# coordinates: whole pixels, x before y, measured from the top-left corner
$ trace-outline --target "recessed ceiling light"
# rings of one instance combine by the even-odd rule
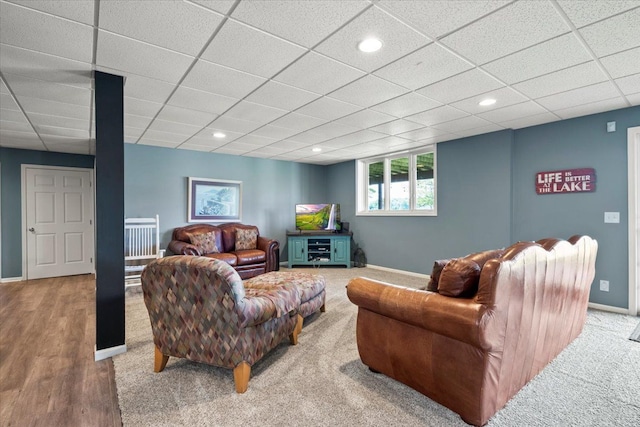
[[[496,103],[496,100],[492,98],[488,98],[481,101],[479,103],[480,106],[488,106],[492,105]]]
[[[227,135],[221,132],[214,132],[213,135],[214,138],[225,138],[226,136]]]
[[[368,38],[362,41],[358,44],[358,49],[363,52],[369,53],[378,51],[382,46],[382,42],[379,39],[371,37],[373,38]]]
[[[322,150],[322,148],[318,147],[314,147],[312,150],[312,151],[318,153],[316,152],[321,152]]]

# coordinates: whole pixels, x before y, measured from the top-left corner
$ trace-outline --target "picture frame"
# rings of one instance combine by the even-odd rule
[[[242,181],[188,177],[188,222],[210,222],[241,221],[242,197]]]

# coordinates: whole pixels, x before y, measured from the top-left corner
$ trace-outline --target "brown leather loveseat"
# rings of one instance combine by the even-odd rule
[[[175,228],[168,248],[174,255],[188,255],[203,256],[224,261],[233,267],[238,273],[242,279],[247,279],[267,272],[279,270],[279,241],[261,236],[257,227],[252,225],[246,225],[238,223],[227,223],[218,225],[204,224],[194,224]]]
[[[347,286],[348,298],[359,307],[356,332],[358,349],[362,362],[371,369],[400,381],[459,414],[466,423],[482,426],[568,345],[580,334],[585,323],[590,290],[595,274],[597,242],[588,236],[574,236],[567,241],[551,238],[533,242],[519,242],[503,250],[488,251],[435,264],[429,288],[437,291],[412,289],[362,278],[352,279]]]

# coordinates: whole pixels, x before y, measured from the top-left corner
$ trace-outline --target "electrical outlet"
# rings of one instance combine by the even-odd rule
[[[609,281],[607,280],[600,280],[600,291],[607,292],[609,292]]]
[[[605,212],[604,215],[604,222],[607,223],[620,223],[620,213],[618,212]]]

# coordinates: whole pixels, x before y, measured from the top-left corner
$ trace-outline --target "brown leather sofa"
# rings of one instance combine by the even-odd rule
[[[258,227],[251,225],[246,225],[238,223],[227,223],[218,225],[204,224],[194,224],[175,228],[168,248],[174,255],[188,255],[203,256],[224,261],[233,267],[238,273],[242,279],[247,279],[267,272],[279,270],[279,241],[259,235]],[[254,243],[240,248],[236,245],[239,232],[244,236],[249,235],[254,237]]]
[[[488,251],[444,262],[444,267],[436,265],[439,275],[429,287],[438,291],[412,289],[362,278],[353,278],[347,286],[348,298],[358,306],[357,331],[357,345],[362,362],[375,372],[380,372],[409,386],[459,414],[466,423],[482,426],[570,343],[580,334],[585,322],[591,284],[594,278],[597,242],[588,236],[575,236],[566,241],[552,238],[534,242],[519,242],[504,250]]]

